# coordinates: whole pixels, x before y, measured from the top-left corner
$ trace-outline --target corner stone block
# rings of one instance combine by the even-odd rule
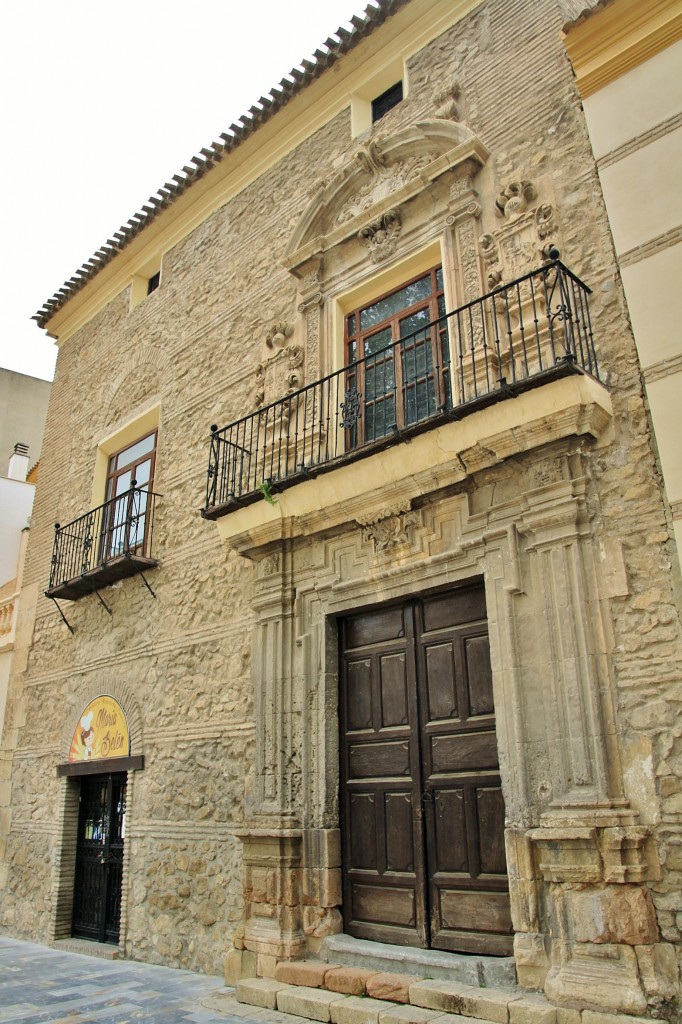
[[[516,966],[518,983],[526,988],[542,990],[550,965],[545,946],[545,938],[541,933],[525,932],[517,932],[514,936],[514,955]]]
[[[409,986],[410,1002],[415,1005],[471,1017],[478,1017],[496,1024],[508,1024],[509,1005],[515,997],[512,991],[476,988],[443,981],[421,981]]]
[[[242,978],[245,978],[249,979],[257,977],[257,954],[248,950],[244,950],[242,957]]]
[[[632,885],[620,886],[571,893],[570,902],[572,912],[574,940],[580,942],[626,944],[636,946],[656,943],[659,935],[653,904],[648,890]]]
[[[635,946],[641,981],[647,996],[669,999],[680,995],[679,973],[675,948],[672,944],[664,943],[658,943],[651,945]]]
[[[237,949],[230,949],[226,955],[224,965],[224,978],[226,986],[236,986],[242,977],[242,951]]]
[[[380,1015],[387,1009],[387,1003],[381,1000],[351,996],[339,1003],[332,1005],[331,1010],[331,1016],[332,1024],[379,1024]]]
[[[262,953],[258,955],[257,966],[257,973],[259,977],[270,978],[274,978],[277,964],[277,957]]]
[[[236,998],[240,1002],[272,1010],[278,1009],[278,996],[288,987],[271,979],[253,978],[240,981],[236,987]]]
[[[551,1005],[543,995],[525,995],[509,1003],[509,1024],[557,1024],[557,1008]]]
[[[378,972],[368,971],[354,967],[338,967],[328,972],[325,977],[325,987],[330,991],[356,996],[364,996],[366,991],[366,982]]]
[[[276,1008],[281,1012],[327,1023],[331,1020],[331,1005],[347,997],[314,988],[304,987],[287,986],[282,988],[278,996]]]

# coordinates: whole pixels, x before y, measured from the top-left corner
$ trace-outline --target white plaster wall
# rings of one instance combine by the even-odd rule
[[[645,133],[653,126],[661,123],[676,115],[682,108],[682,41],[678,41],[584,100],[583,105],[595,156],[599,159],[633,139]]]
[[[679,355],[681,349],[680,328],[682,321],[682,289],[680,285],[680,270],[682,266],[682,243],[658,251],[646,259],[622,268],[622,278],[627,296],[630,315],[642,367],[646,368]]]
[[[682,189],[680,185],[680,169],[682,165],[682,128],[662,136],[629,153],[616,163],[599,169],[602,186],[617,252],[621,255],[682,224]]]
[[[32,509],[35,489],[35,485],[26,482],[0,477],[0,586],[16,578],[21,541],[21,532],[28,524]]]

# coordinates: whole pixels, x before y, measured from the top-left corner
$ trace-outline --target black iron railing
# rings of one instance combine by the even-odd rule
[[[212,518],[245,503],[335,466],[339,460],[359,457],[449,418],[459,418],[489,403],[499,401],[558,376],[584,372],[599,377],[588,306],[589,288],[557,259],[452,311],[387,347],[246,416],[221,429],[212,427],[204,516]]]
[[[132,486],[129,490],[97,507],[64,526],[56,524],[48,595],[75,581],[101,582],[103,586],[122,576],[131,574],[130,565],[122,567],[122,571],[116,573],[116,566],[124,562],[146,565],[153,559],[152,553],[155,505],[158,495],[143,488]]]

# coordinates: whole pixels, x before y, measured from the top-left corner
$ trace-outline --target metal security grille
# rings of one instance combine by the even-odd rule
[[[88,776],[81,779],[81,785],[72,928],[73,934],[101,942],[118,943],[119,939],[126,804],[126,774]]]

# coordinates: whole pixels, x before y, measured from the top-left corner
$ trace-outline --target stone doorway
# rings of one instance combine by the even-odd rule
[[[344,928],[350,935],[384,942],[453,951],[506,955],[512,952],[512,934],[504,840],[505,813],[499,772],[484,586],[479,582],[454,590],[368,611],[340,620],[341,674],[341,804]]]

